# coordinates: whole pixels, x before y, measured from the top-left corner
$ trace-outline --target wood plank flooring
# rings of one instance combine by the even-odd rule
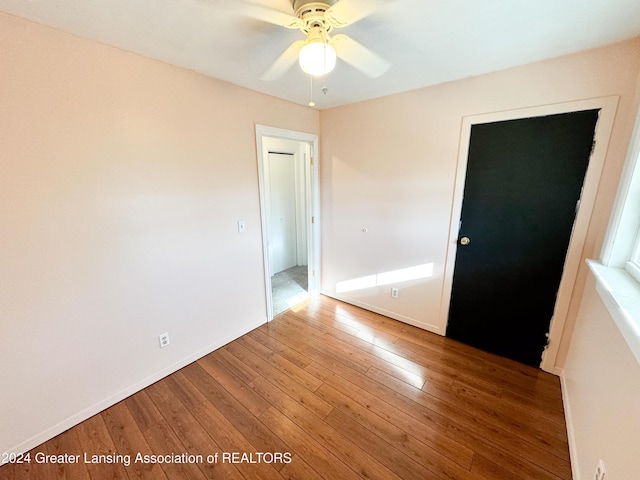
[[[571,476],[566,430],[558,378],[545,373],[320,295],[298,311],[285,312],[270,323],[259,328],[32,450],[30,464],[0,466],[0,480],[41,479],[141,479],[390,480],[497,480],[569,480]],[[150,463],[136,462],[136,456],[149,459]],[[79,463],[67,463],[76,454]]]

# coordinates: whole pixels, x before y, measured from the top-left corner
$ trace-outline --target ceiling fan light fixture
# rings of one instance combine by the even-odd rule
[[[320,39],[318,40],[313,40],[303,46],[299,53],[299,64],[302,70],[306,73],[313,76],[322,76],[328,74],[335,68],[336,62],[336,51],[332,46]]]

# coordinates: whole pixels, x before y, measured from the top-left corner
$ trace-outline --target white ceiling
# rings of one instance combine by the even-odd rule
[[[371,79],[341,60],[326,80],[328,95],[320,94],[321,80],[314,83],[316,108],[323,109],[481,74],[609,44],[640,35],[640,0],[377,0],[381,5],[373,14],[341,30],[390,62],[392,67],[379,78]],[[295,64],[279,81],[263,81],[260,76],[291,42],[305,38],[301,33],[256,20],[248,16],[248,6],[256,4],[292,14],[291,0],[0,0],[0,10],[110,45],[305,105],[309,102],[310,80]]]

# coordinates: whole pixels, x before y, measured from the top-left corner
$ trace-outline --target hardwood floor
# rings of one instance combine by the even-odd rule
[[[0,479],[246,479],[355,480],[359,479],[554,480],[571,478],[567,438],[558,378],[543,372],[472,348],[459,343],[322,296],[296,312],[291,311],[32,450],[30,464],[0,466]],[[150,463],[135,461],[155,454]]]

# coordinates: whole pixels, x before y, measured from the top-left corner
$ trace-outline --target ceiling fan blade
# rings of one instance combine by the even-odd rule
[[[272,24],[292,29],[298,29],[301,25],[301,21],[293,15],[273,9],[267,8],[249,3],[244,11],[248,17]]]
[[[302,47],[306,42],[302,40],[295,42],[288,47],[260,77],[262,80],[271,81],[278,79],[288,71],[297,61],[299,52]]]
[[[378,55],[351,38],[345,35],[336,35],[331,40],[332,45],[335,47],[337,56],[354,67],[370,77],[375,78],[379,77],[387,71],[391,64]]]
[[[342,27],[354,23],[363,18],[373,13],[373,12],[389,2],[389,0],[340,0],[325,12],[325,19],[332,25],[336,27]]]

